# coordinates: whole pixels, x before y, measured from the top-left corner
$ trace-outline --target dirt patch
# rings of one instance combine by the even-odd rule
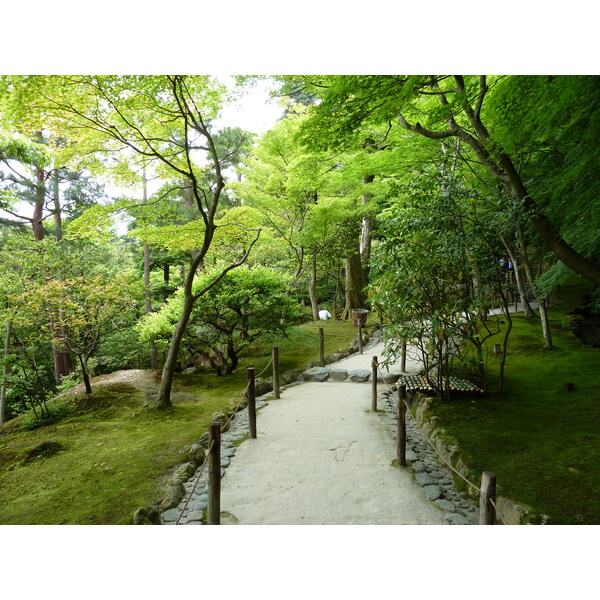
[[[160,376],[154,372],[149,370],[135,369],[130,370],[122,370],[112,373],[98,376],[91,379],[92,390],[97,386],[106,387],[113,391],[120,391],[118,387],[129,386],[140,389],[144,392],[146,401],[154,400],[158,392],[160,380]],[[83,382],[65,392],[64,396],[85,393],[85,388]]]

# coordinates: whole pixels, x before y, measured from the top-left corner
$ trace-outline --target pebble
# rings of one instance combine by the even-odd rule
[[[435,485],[435,481],[426,473],[417,473],[416,475],[416,479],[419,484],[423,486],[431,485]]]
[[[414,472],[417,482],[422,485],[428,498],[433,501],[439,508],[445,512],[445,516],[449,523],[460,525],[476,523],[476,509],[463,491],[459,494],[456,489],[451,474],[438,459],[437,455],[424,438],[414,420],[409,417],[406,422],[407,436],[407,457],[411,452],[410,465]],[[379,396],[388,416],[392,435],[397,439],[396,433],[397,429],[396,401],[395,394],[385,391]],[[414,454],[415,460],[411,459]]]
[[[441,498],[433,502],[443,510],[449,512],[456,512],[456,509],[454,504],[448,500],[446,499]]]
[[[446,515],[446,519],[452,524],[457,525],[466,525],[473,524],[469,520],[462,515],[461,515],[457,513],[450,513]]]
[[[418,460],[411,463],[411,466],[415,473],[421,473],[425,470],[421,461]]]
[[[423,489],[430,500],[434,501],[441,498],[443,494],[439,486],[435,485],[426,485]]]

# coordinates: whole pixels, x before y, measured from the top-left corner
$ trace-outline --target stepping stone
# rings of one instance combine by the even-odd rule
[[[348,374],[348,371],[343,369],[332,369],[330,370],[329,371],[329,379],[333,381],[343,381],[347,378]]]
[[[371,371],[366,369],[359,369],[355,370],[348,371],[348,379],[353,382],[362,383],[368,381],[371,375]]]
[[[313,367],[303,372],[303,377],[305,381],[312,381],[321,382],[325,381],[329,376],[329,370],[321,367]]]

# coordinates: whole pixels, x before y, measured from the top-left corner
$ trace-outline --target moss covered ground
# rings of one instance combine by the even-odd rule
[[[531,506],[535,512],[548,515],[552,524],[600,524],[600,350],[584,344],[574,336],[569,326],[571,309],[580,301],[586,288],[582,283],[565,287],[560,293],[560,303],[551,307],[550,316],[554,348],[543,348],[540,322],[515,315],[507,353],[504,393],[496,393],[499,365],[490,358],[491,381],[490,392],[485,398],[457,397],[446,403],[436,403],[433,409],[446,433],[457,440],[476,478],[484,470],[496,473],[499,494]],[[574,382],[574,391],[565,391],[565,382]]]
[[[129,524],[136,508],[153,501],[161,484],[172,468],[185,460],[184,450],[207,429],[214,414],[241,397],[246,385],[248,366],[254,366],[257,375],[269,364],[273,344],[279,346],[281,371],[302,368],[306,362],[319,360],[318,327],[324,327],[327,354],[346,347],[357,334],[350,322],[328,321],[294,327],[286,339],[266,340],[254,344],[241,358],[240,366],[231,376],[218,377],[211,373],[176,376],[173,389],[174,408],[160,412],[153,408],[150,391],[128,384],[93,383],[94,394],[68,394],[50,403],[54,417],[43,426],[33,428],[32,415],[25,414],[7,423],[0,431],[0,524]],[[264,376],[271,375],[270,366]]]

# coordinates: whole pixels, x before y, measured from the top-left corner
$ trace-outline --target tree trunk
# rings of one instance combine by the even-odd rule
[[[360,252],[363,275],[363,283],[365,287],[369,280],[371,248],[373,225],[373,221],[369,216],[365,215],[362,220],[362,224],[360,246]],[[371,194],[366,193],[362,195],[362,202],[363,206],[368,205],[371,199]],[[374,182],[375,176],[373,175],[368,175],[363,178],[363,184],[368,184]]]
[[[85,363],[82,356],[78,355],[82,371],[82,374],[86,391],[87,394],[91,394],[92,390],[89,376]]]
[[[568,267],[594,283],[600,286],[600,265],[582,256],[571,247],[562,237],[558,231],[528,194],[519,174],[507,155],[501,154],[499,159],[507,174],[511,188],[518,201],[522,203],[526,214],[530,215],[540,236],[552,251],[557,259],[561,261]]]
[[[45,193],[44,172],[41,167],[36,167],[36,188],[34,209],[32,219],[32,224],[35,241],[40,241],[44,239],[43,218],[43,211],[45,199]]]
[[[336,260],[336,285],[335,292],[333,300],[332,313],[333,320],[337,320],[338,301],[340,289],[340,268]]]
[[[182,313],[171,340],[163,368],[157,406],[160,411],[172,407],[170,397],[173,377],[177,361],[180,345],[192,312],[193,306],[193,298],[191,294],[186,293],[184,296],[184,303]]]
[[[308,289],[311,306],[312,311],[313,321],[319,321],[319,310],[317,296],[317,264],[316,259],[317,253],[316,248],[313,248],[311,266],[311,275],[309,281],[309,285]]]
[[[342,319],[349,319],[353,308],[364,308],[363,281],[362,265],[359,252],[357,251],[346,258],[346,291],[345,293],[346,303]]]
[[[145,297],[145,306],[146,314],[150,314],[152,311],[151,295],[150,280],[150,257],[148,244],[145,244],[143,249],[144,255],[144,275]],[[150,365],[151,370],[157,370],[157,351],[155,342],[151,342]]]
[[[517,233],[520,245],[523,251],[523,266],[532,291],[538,304],[542,328],[542,333],[544,341],[544,346],[548,348],[552,347],[552,341],[545,301],[533,277],[526,249],[525,241],[522,229],[519,224],[517,227]]]
[[[459,90],[463,95],[462,102],[464,113],[471,123],[470,131],[460,126],[451,115],[448,119],[449,128],[443,132],[432,131],[425,128],[419,123],[410,124],[401,113],[397,114],[402,126],[410,131],[434,139],[442,139],[453,136],[457,137],[469,145],[492,176],[501,186],[521,204],[524,212],[533,222],[538,233],[557,258],[568,267],[594,283],[600,286],[600,265],[582,256],[566,243],[558,231],[529,194],[512,160],[489,135],[480,118],[481,108],[488,89],[485,80],[485,76],[481,76],[478,98],[478,106],[475,110],[469,103],[468,96],[464,92],[464,81],[462,76],[454,76]],[[449,105],[445,95],[440,94],[439,98],[443,105]]]
[[[517,254],[516,250],[512,244],[503,238],[501,237],[504,246],[508,253],[513,265],[513,270],[519,294],[523,304],[524,314],[527,318],[535,318],[536,314],[530,306],[524,286],[521,274],[521,266],[517,258]],[[526,252],[525,247],[522,252]]]
[[[239,360],[234,347],[233,340],[229,339],[227,343],[226,353],[228,358],[226,370],[226,374],[231,374],[239,364]]]
[[[53,172],[53,184],[54,206],[55,232],[55,237],[57,242],[61,241],[63,236],[62,225],[62,214],[60,202],[59,187],[59,169],[55,168]]]
[[[0,391],[0,425],[4,424],[6,417],[6,394],[8,379],[8,372],[9,368],[7,362],[5,362],[3,369],[2,384]],[[12,321],[7,321],[4,350],[4,356],[6,361],[10,349],[10,340],[12,328]]]

